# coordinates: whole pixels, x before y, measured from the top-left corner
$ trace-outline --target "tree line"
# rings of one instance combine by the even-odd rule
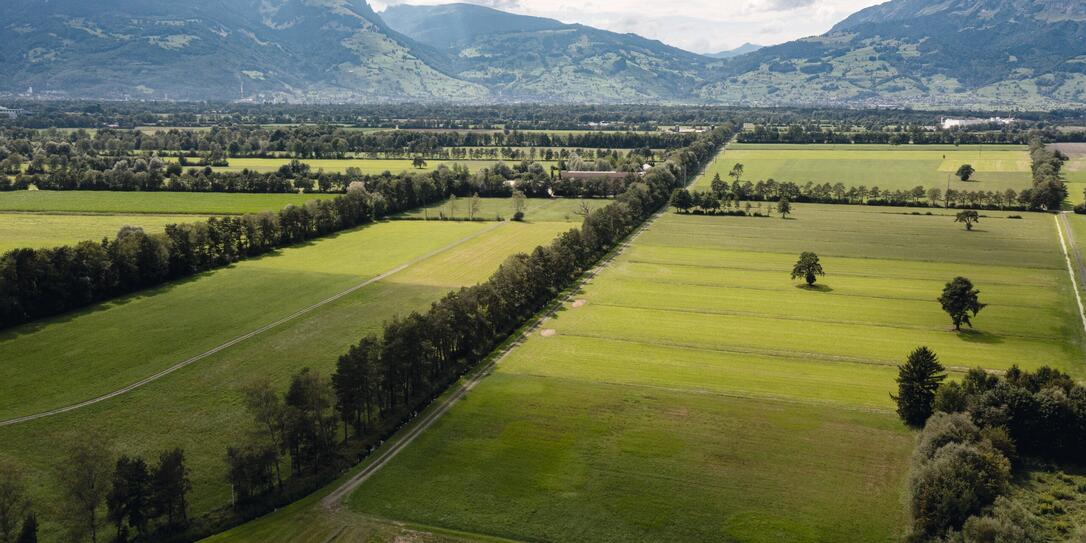
[[[329,173],[296,159],[282,165],[275,172],[261,173],[245,169],[239,172],[214,171],[210,166],[185,168],[182,163],[165,161],[158,157],[78,157],[50,164],[36,160],[23,171],[22,163],[12,155],[0,162],[0,173],[14,175],[13,182],[0,175],[0,190],[25,190],[32,186],[42,190],[70,190],[270,193],[307,192],[342,193],[353,182],[393,176],[391,172],[375,175],[364,174],[360,169],[348,167],[343,173]],[[508,164],[501,162],[472,173],[464,164],[440,165],[430,175],[462,187],[472,185],[472,190],[463,190],[460,194],[508,195],[505,181],[529,184],[523,190],[533,196],[551,196],[552,183],[555,195],[597,196],[617,194],[591,187],[582,187],[569,180],[558,182],[555,170],[532,160]],[[639,172],[645,164],[654,163],[656,155],[652,150],[601,155],[592,163],[575,154],[559,161],[558,169]],[[426,161],[416,156],[414,167],[426,167]],[[531,188],[540,184],[547,185],[539,190]]]
[[[803,123],[784,126],[756,125],[753,129],[741,132],[736,137],[738,143],[761,144],[831,144],[937,145],[1002,144],[1026,145],[1034,138],[1040,138],[1044,141],[1075,142],[1086,141],[1086,131],[1074,131],[1060,130],[1055,127],[1037,128],[1034,123],[1017,123],[1007,126],[995,123],[984,124],[964,128],[946,129],[914,125],[891,128],[881,127],[868,128],[844,125],[829,127],[816,123]]]
[[[846,188],[841,182],[833,185],[809,183],[803,186],[788,182],[777,182],[771,179],[766,181],[752,184],[746,182],[737,189],[718,186],[717,190],[693,191],[682,189],[684,193],[673,207],[682,212],[691,212],[699,214],[715,214],[726,213],[737,214],[740,210],[750,215],[752,207],[761,208],[761,202],[776,202],[786,198],[789,202],[907,207],[939,207],[1021,211],[1033,209],[1031,202],[1022,200],[1021,194],[1011,189],[1003,191],[970,191],[950,190],[945,192],[937,188],[925,189],[920,186],[907,190],[881,190],[877,187],[854,186]]]
[[[352,462],[343,458],[344,451],[360,449],[362,455],[413,417],[565,290],[652,214],[665,205],[672,190],[686,183],[682,171],[697,172],[731,136],[730,127],[713,131],[634,182],[613,203],[587,213],[580,228],[573,229],[529,253],[510,256],[486,282],[447,294],[427,311],[391,318],[380,332],[367,335],[337,359],[336,370],[328,377],[304,368],[294,376],[282,395],[265,381],[247,387],[244,400],[253,420],[254,432],[226,450],[228,480],[239,498],[234,507],[251,516],[283,502],[283,496],[296,495],[296,485],[311,486],[312,477],[327,481]]]
[[[218,160],[231,157],[268,158],[337,159],[368,155],[382,158],[418,156],[460,158],[477,155],[481,158],[514,158],[514,148],[533,148],[537,154],[561,148],[606,149],[676,149],[690,144],[697,134],[665,131],[613,131],[591,130],[570,132],[357,130],[333,125],[304,125],[266,128],[257,126],[215,126],[208,130],[174,129],[157,131],[102,129],[91,132],[79,130],[64,133],[18,129],[0,129],[0,161],[17,152],[27,163],[39,155],[64,157],[135,156],[159,152],[166,156],[202,156]]]
[[[182,449],[176,448],[162,451],[153,465],[141,456],[115,456],[109,446],[95,434],[85,434],[77,437],[68,447],[56,472],[62,496],[59,522],[67,528],[67,541],[104,541],[103,529],[108,522],[116,528],[112,540],[118,543],[160,541],[172,539],[183,533],[190,525],[188,496],[192,489],[189,469]],[[11,463],[0,463],[0,541],[7,543],[37,543],[39,522],[30,498],[23,470]]]
[[[851,109],[828,107],[756,107],[659,105],[509,104],[476,105],[448,104],[253,104],[229,103],[45,101],[14,101],[7,105],[28,110],[30,115],[0,124],[45,130],[51,127],[94,128],[113,125],[129,128],[145,125],[184,126],[336,124],[354,127],[385,128],[536,130],[575,130],[594,129],[617,130],[652,130],[664,125],[687,124],[722,124],[736,118],[763,125],[799,124],[813,122],[874,128],[892,125],[935,125],[946,112],[904,109]],[[1081,109],[1045,112],[986,112],[982,115],[1014,116],[1035,123],[1081,124],[1084,119]],[[949,113],[959,116],[971,116],[967,110]]]
[[[329,200],[314,200],[299,206],[290,205],[280,211],[232,217],[211,218],[204,222],[168,225],[162,234],[149,234],[138,228],[124,227],[113,240],[85,241],[75,245],[41,249],[17,249],[0,256],[0,329],[53,315],[185,277],[283,247],[374,221],[389,214],[439,201],[447,195],[448,186],[434,183],[432,178],[404,176],[380,179],[368,186],[359,183],[342,195]]]
[[[1013,366],[1002,377],[978,368],[970,370],[960,382],[946,381],[945,370],[932,350],[922,347],[914,351],[899,369],[897,402],[899,414],[907,425],[922,429],[909,475],[910,505],[914,521],[912,541],[1008,541],[1039,542],[1045,540],[1038,532],[1037,519],[1008,494],[1015,471],[1037,462],[1055,462],[1079,467],[1086,458],[1086,388],[1064,373],[1044,366],[1032,373]]]
[[[440,182],[453,184],[460,195],[478,193],[489,196],[501,196],[510,193],[507,182],[526,184],[525,191],[536,197],[550,197],[552,184],[556,195],[576,195],[599,196],[606,192],[597,188],[576,186],[577,180],[557,181],[555,173],[537,162],[499,163],[472,173],[467,166],[459,164],[439,165],[434,171],[423,174],[416,172],[365,174],[356,168],[347,168],[344,173],[328,173],[296,160],[283,165],[275,172],[261,173],[245,169],[239,172],[216,172],[210,167],[184,169],[180,164],[164,162],[156,157],[151,159],[117,160],[105,171],[76,167],[69,169],[31,170],[17,175],[12,183],[0,176],[0,190],[25,190],[32,186],[42,190],[90,190],[105,191],[279,193],[302,192],[343,193],[352,182],[368,183],[375,179],[409,176],[429,176]],[[615,160],[599,160],[590,166],[580,163],[580,168],[637,172],[650,159],[641,155],[630,154]],[[560,167],[575,166],[579,162],[559,163]]]

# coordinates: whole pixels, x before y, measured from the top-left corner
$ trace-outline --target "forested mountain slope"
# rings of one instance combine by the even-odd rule
[[[445,101],[464,102],[703,103],[757,105],[870,105],[1035,109],[1086,106],[1086,3],[1079,0],[895,0],[857,12],[827,33],[722,59],[698,55],[646,38],[466,4],[431,6],[394,6],[379,16],[364,0],[194,0],[183,3],[161,0],[10,0],[0,14],[0,60],[7,69],[0,94],[14,95],[33,87],[36,95],[90,98],[276,100],[319,102]]]

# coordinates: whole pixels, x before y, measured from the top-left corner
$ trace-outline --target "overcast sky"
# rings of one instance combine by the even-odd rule
[[[880,3],[885,0],[459,0],[522,14],[549,17],[569,23],[580,23],[618,32],[632,32],[695,52],[708,53],[735,48],[747,42],[763,45],[771,45],[802,37],[821,34],[838,22],[859,9]],[[393,4],[447,4],[458,0],[371,0],[372,7],[380,11]]]

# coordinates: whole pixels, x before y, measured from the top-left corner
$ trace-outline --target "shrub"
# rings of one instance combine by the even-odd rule
[[[1037,518],[1018,503],[1004,497],[998,497],[995,502],[992,512],[985,516],[975,516],[968,519],[963,526],[962,537],[965,543],[1040,543],[1045,540],[1040,534],[1040,524]]]
[[[981,431],[972,421],[968,415],[963,413],[948,414],[940,412],[931,417],[920,436],[914,454],[914,461],[919,464],[931,460],[940,449],[950,444],[977,444],[981,439]]]
[[[1011,474],[1009,461],[1000,453],[986,443],[980,445],[957,443],[951,443],[937,450],[931,460],[914,470],[910,482],[914,528],[917,533],[931,535],[940,534],[960,527],[967,519],[995,501],[1005,490]]]

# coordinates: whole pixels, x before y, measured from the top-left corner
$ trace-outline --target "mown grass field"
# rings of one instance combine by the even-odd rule
[[[334,198],[335,194],[255,194],[221,193],[137,192],[81,191],[17,191],[13,192],[0,192],[0,212],[122,213],[215,215],[257,213],[265,211],[277,211],[291,204],[300,205],[315,199]]]
[[[700,189],[707,189],[715,174],[730,182],[728,174],[736,163],[744,164],[743,179],[753,182],[770,179],[803,185],[807,183],[841,183],[848,187],[864,185],[869,188],[900,190],[921,186],[946,190],[948,183],[955,190],[1003,191],[1009,188],[1019,191],[1031,185],[1030,162],[1027,147],[1002,145],[974,146],[807,145],[776,145],[732,144],[727,152],[709,167],[696,186]],[[970,182],[962,182],[953,175],[962,164],[970,164],[978,171]]]
[[[970,233],[945,215],[918,216],[891,209],[800,205],[793,220],[668,215],[643,234],[618,261],[575,297],[584,302],[569,306],[508,357],[471,395],[364,485],[348,501],[354,513],[418,525],[520,540],[579,541],[695,541],[729,539],[744,541],[898,541],[908,524],[901,498],[913,439],[893,414],[894,367],[917,345],[930,345],[951,368],[1052,365],[1083,376],[1082,335],[1052,216],[1033,213],[1018,221],[992,212]],[[989,305],[978,317],[975,330],[956,335],[935,300],[945,282],[957,275],[970,276]],[[818,251],[828,273],[819,289],[799,288],[787,275],[802,250]]]
[[[431,172],[443,165],[450,167],[454,164],[465,166],[472,172],[491,167],[502,161],[496,160],[452,160],[448,161],[430,160],[424,168],[415,168],[410,159],[308,159],[300,161],[311,166],[313,171],[322,170],[327,173],[346,173],[348,168],[356,168],[364,174],[380,174],[386,172],[396,173],[407,172]],[[260,173],[269,173],[278,171],[280,167],[289,163],[292,159],[282,158],[230,158],[228,167],[213,167],[213,171],[237,172],[248,170]],[[547,169],[552,165],[557,165],[557,161],[542,161],[537,161]],[[168,156],[166,162],[178,160]],[[511,165],[515,161],[503,161]]]
[[[598,209],[612,202],[608,199],[596,199],[557,198],[553,199],[525,199],[524,220],[528,222],[561,222],[580,223],[583,219],[582,210],[585,205],[590,210]],[[439,219],[444,218],[465,219],[469,217],[470,198],[457,198],[401,214],[397,218],[416,219]],[[514,201],[510,198],[480,198],[479,211],[474,218],[486,220],[499,220],[510,219],[515,213]]]
[[[0,420],[85,400],[115,389],[287,315],[401,265],[410,264],[400,272],[122,396],[72,412],[0,428],[3,454],[27,467],[47,535],[56,535],[61,514],[51,467],[60,462],[64,442],[85,431],[98,432],[120,452],[152,456],[165,447],[183,446],[193,474],[192,510],[197,514],[229,503],[230,490],[225,480],[225,450],[251,425],[240,402],[240,388],[259,378],[270,378],[279,388],[285,387],[290,375],[305,366],[327,374],[347,347],[394,315],[423,309],[450,289],[485,280],[509,254],[529,250],[571,227],[564,223],[445,223],[391,221],[351,231],[77,313],[8,331],[0,336],[0,381],[5,382],[5,394],[0,403]]]
[[[0,253],[19,248],[41,248],[72,244],[87,240],[97,241],[103,238],[113,238],[122,227],[127,226],[141,227],[145,232],[156,233],[163,231],[166,225],[171,224],[194,222],[207,218],[194,215],[124,215],[36,213],[0,213]]]

